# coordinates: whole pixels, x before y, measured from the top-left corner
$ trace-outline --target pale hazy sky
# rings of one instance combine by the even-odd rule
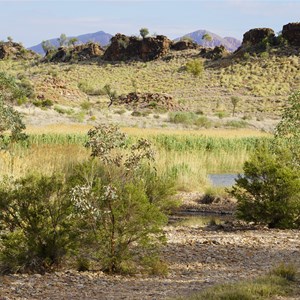
[[[138,0],[118,0],[105,1],[99,0],[87,1],[79,0],[75,1],[67,0],[62,1],[50,0],[0,0],[0,40],[6,40],[7,36],[13,37],[15,41],[21,42],[28,47],[39,43],[43,40],[58,37],[62,32],[69,36],[95,32],[101,30],[113,34],[118,32],[130,35],[138,34],[140,27],[147,27],[151,33],[163,34],[172,39],[190,32],[200,29],[205,29],[222,36],[231,36],[242,39],[243,33],[252,28],[259,27],[271,27],[276,33],[282,29],[282,25],[292,22],[300,22],[300,0],[197,0],[179,0],[175,1],[167,0],[163,1],[157,0],[148,1]]]

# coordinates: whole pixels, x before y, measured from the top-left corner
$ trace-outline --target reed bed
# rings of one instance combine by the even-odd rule
[[[163,174],[167,174],[175,179],[179,190],[205,190],[209,185],[207,178],[207,174],[216,173],[237,173],[242,171],[243,164],[246,160],[259,141],[270,139],[267,137],[229,137],[229,138],[198,135],[169,134],[170,133],[156,134],[134,134],[131,132],[129,136],[129,145],[141,137],[147,137],[153,144],[156,151],[156,167],[159,173]],[[47,133],[45,134],[30,134],[26,143],[21,144],[7,152],[0,152],[0,176],[7,175],[18,177],[22,176],[30,172],[40,172],[48,174],[55,172],[67,172],[70,167],[75,164],[88,158],[90,152],[83,146],[87,140],[87,135],[80,133],[63,134],[59,133]]]

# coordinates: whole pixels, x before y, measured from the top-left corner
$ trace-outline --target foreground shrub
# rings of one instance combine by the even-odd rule
[[[77,166],[68,180],[72,186],[71,198],[76,211],[76,215],[80,220],[82,239],[90,242],[90,248],[101,265],[102,269],[110,273],[120,272],[131,273],[134,266],[141,264],[142,258],[146,256],[155,256],[159,246],[165,239],[161,228],[168,221],[162,210],[166,207],[159,202],[169,196],[169,186],[164,187],[160,185],[158,190],[154,190],[152,182],[157,182],[156,176],[145,167],[146,162],[151,170],[151,163],[153,155],[149,142],[142,139],[128,149],[126,136],[117,127],[100,125],[89,131],[89,140],[86,145],[92,152],[92,159]]]
[[[300,154],[300,93],[299,91],[290,96],[281,121],[276,128],[274,142],[268,145],[264,144],[260,145],[250,159],[244,166],[244,175],[238,178],[232,192],[238,201],[237,216],[247,221],[253,221],[256,223],[266,224],[271,228],[300,228]]]
[[[74,245],[74,234],[69,218],[71,210],[70,200],[66,197],[63,181],[61,176],[55,175],[49,177],[40,175],[29,175],[23,178],[15,180],[2,180],[0,188],[0,226],[1,231],[0,248],[0,272],[5,273],[26,271],[39,272],[44,272],[60,264],[65,256]]]
[[[272,228],[299,228],[300,224],[300,170],[291,164],[292,158],[292,154],[290,150],[286,148],[277,148],[274,153],[272,146],[261,145],[252,155],[249,161],[244,164],[244,173],[236,180],[236,184],[233,188],[232,194],[238,199],[237,213],[237,217],[246,221],[251,221],[260,224],[265,224]]]

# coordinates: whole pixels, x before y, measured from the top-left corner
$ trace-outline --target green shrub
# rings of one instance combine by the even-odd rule
[[[92,107],[92,103],[91,103],[88,101],[84,101],[84,102],[80,104],[81,109],[84,110],[90,110]]]
[[[282,263],[277,267],[273,269],[270,273],[271,275],[275,275],[281,277],[290,281],[294,281],[296,279],[296,275],[297,271],[295,266],[291,264],[284,264]]]
[[[83,92],[88,95],[95,96],[101,95],[105,95],[105,93],[102,88],[92,86],[92,85],[87,82],[86,82],[83,81],[78,83],[78,88]]]
[[[19,81],[14,77],[7,74],[3,72],[0,72],[0,95],[3,101],[7,103],[8,102],[14,103],[16,99],[23,98],[21,97],[27,96],[26,91],[21,85]]]
[[[85,257],[79,256],[78,258],[77,256],[76,263],[76,269],[78,272],[82,272],[89,271],[90,269],[91,264],[90,260]]]
[[[22,131],[26,128],[21,118],[21,115],[10,106],[5,104],[1,95],[0,96],[0,150],[4,149],[8,150],[11,145],[19,141],[25,140],[28,136]]]
[[[246,121],[242,120],[230,120],[232,121],[227,121],[225,124],[225,126],[233,128],[245,128],[249,125],[248,124]]]
[[[300,228],[300,170],[298,166],[293,165],[293,154],[291,150],[285,146],[279,145],[267,145],[261,144],[244,165],[244,174],[239,176],[231,194],[238,199],[237,217],[244,220],[267,225],[271,228]]]
[[[214,114],[220,119],[222,119],[229,116],[229,114],[225,111],[218,111]]]
[[[171,112],[169,115],[169,121],[172,123],[179,124],[183,124],[192,125],[198,117],[195,113],[191,112]]]
[[[244,175],[239,177],[232,193],[238,200],[238,205],[237,212],[238,217],[247,221],[253,221],[257,223],[266,224],[270,227],[285,228],[300,228],[300,132],[300,92],[298,91],[289,97],[288,104],[283,113],[282,119],[277,126],[275,132],[275,140],[270,144],[262,144],[258,146],[255,152],[244,166]]]
[[[0,223],[3,230],[1,234],[0,272],[5,273],[21,271],[28,271],[43,272],[50,269],[54,266],[59,265],[67,254],[74,246],[74,237],[75,233],[72,229],[72,224],[69,218],[71,213],[71,203],[66,194],[62,177],[58,175],[54,175],[49,177],[40,175],[28,175],[26,177],[12,181],[9,178],[1,182],[0,191]]]
[[[159,245],[163,242],[164,238],[162,227],[167,220],[163,212],[166,204],[161,202],[169,196],[169,186],[164,184],[151,169],[146,170],[143,163],[151,163],[153,156],[151,146],[147,140],[141,139],[129,147],[127,137],[115,126],[99,125],[88,132],[89,139],[86,145],[91,151],[93,159],[77,166],[69,178],[69,183],[72,187],[71,198],[76,211],[76,215],[80,218],[85,234],[84,238],[94,242],[92,248],[89,244],[89,249],[93,248],[94,255],[98,258],[103,270],[110,273],[123,272],[132,262],[139,261],[146,255],[150,257],[156,253]],[[160,182],[156,190],[153,185]]]
[[[67,109],[56,105],[55,107],[54,105],[54,110],[59,113],[61,114],[65,114],[70,115],[74,114],[74,110],[72,109]]]
[[[37,107],[48,108],[52,106],[53,106],[53,101],[49,99],[44,99],[46,100],[37,100],[33,101],[33,104]]]
[[[77,122],[82,123],[84,121],[85,117],[85,113],[84,111],[81,111],[77,112],[72,115],[72,119]]]
[[[195,118],[194,125],[195,125],[199,127],[209,128],[212,127],[212,123],[207,117],[203,116],[199,116],[196,120]]]
[[[202,61],[198,59],[195,59],[190,61],[186,64],[185,68],[188,73],[190,73],[196,77],[203,75],[204,69],[203,61]]]

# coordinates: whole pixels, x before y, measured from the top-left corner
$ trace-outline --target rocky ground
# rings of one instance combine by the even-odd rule
[[[42,109],[32,106],[27,107],[15,107],[24,117],[25,125],[44,126],[54,124],[58,125],[61,124],[86,124],[93,125],[101,123],[108,123],[117,124],[122,127],[154,128],[159,128],[180,129],[187,128],[187,126],[183,124],[178,124],[170,123],[168,113],[158,114],[153,113],[146,116],[132,116],[132,111],[128,110],[121,114],[118,113],[118,109],[106,109],[105,111],[93,110],[84,114],[82,118],[78,119],[79,109],[74,109],[74,113],[71,115],[65,114],[61,114],[52,109]],[[277,119],[265,119],[262,121],[258,121],[254,119],[246,121],[248,122],[247,128],[272,133],[279,120]],[[239,121],[241,120],[239,116],[235,117],[229,117],[221,119],[215,116],[208,116],[208,120],[219,125],[220,128],[225,127],[226,122],[233,121]],[[200,129],[197,127],[191,127],[189,128]],[[67,110],[71,108],[67,107],[63,108]]]
[[[163,251],[162,256],[169,266],[169,274],[164,277],[147,276],[139,274],[131,277],[121,276],[109,276],[101,272],[79,272],[70,270],[40,275],[12,275],[0,277],[0,300],[19,299],[102,299],[168,299],[193,293],[204,289],[215,284],[244,280],[264,274],[282,262],[293,264],[300,268],[300,230],[272,230],[261,228],[231,225],[203,227],[197,225],[183,226],[172,223],[164,229],[168,242]],[[190,203],[185,207],[200,209],[201,205]],[[298,297],[283,299],[300,299],[300,285]]]
[[[250,278],[266,273],[273,267],[282,262],[295,264],[300,266],[300,231],[290,230],[283,231],[262,229],[258,230],[252,229],[245,230],[241,229],[227,232],[220,230],[219,231],[185,227],[181,226],[177,227],[170,226],[165,229],[168,239],[168,243],[163,252],[164,259],[169,263],[170,273],[165,277],[150,277],[138,276],[132,277],[108,276],[100,272],[86,272],[80,273],[73,271],[56,272],[51,274],[39,275],[13,275],[0,277],[0,299],[125,299],[165,299],[196,292],[214,284]]]

